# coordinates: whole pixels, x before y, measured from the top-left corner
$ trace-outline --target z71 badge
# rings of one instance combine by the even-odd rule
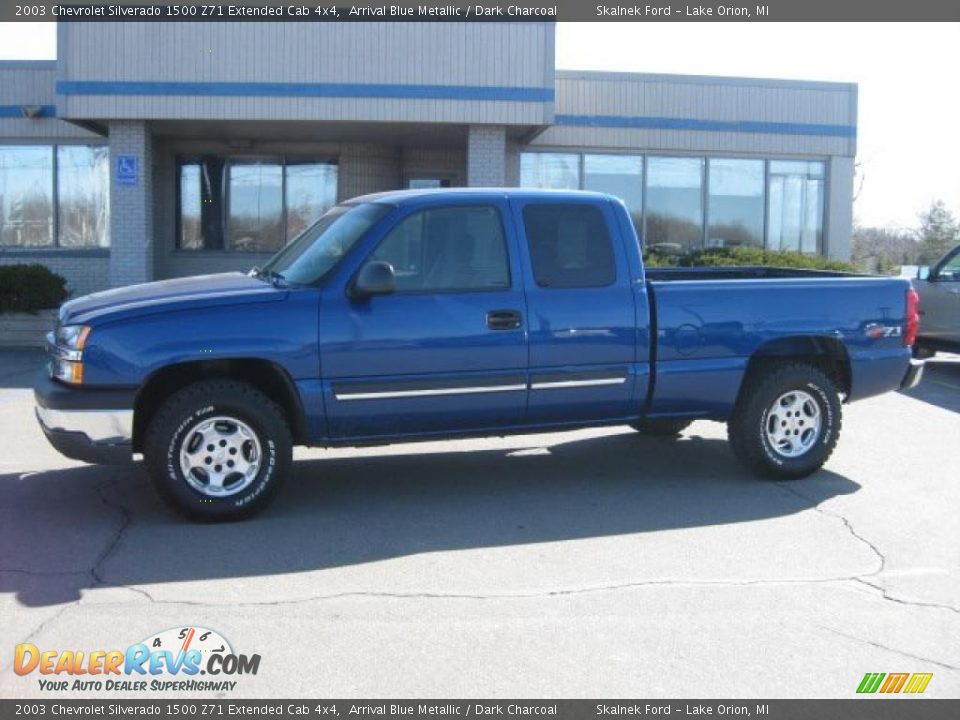
[[[865,333],[869,338],[874,339],[896,337],[900,337],[902,333],[902,326],[888,326],[872,323],[865,326]]]

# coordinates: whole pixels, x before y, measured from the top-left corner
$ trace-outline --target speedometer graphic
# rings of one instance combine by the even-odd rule
[[[234,654],[231,645],[221,634],[208,628],[197,626],[169,628],[142,641],[152,651],[170,651],[174,656],[192,650],[199,651],[204,659],[213,653],[226,654]]]

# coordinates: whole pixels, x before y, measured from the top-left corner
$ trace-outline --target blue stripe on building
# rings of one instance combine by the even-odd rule
[[[0,105],[0,118],[17,118],[28,117],[24,112],[24,107],[34,107],[30,105]],[[40,105],[38,113],[32,117],[50,118],[56,116],[56,108],[52,105]]]
[[[554,120],[554,125],[617,128],[729,132],[837,137],[846,138],[856,138],[856,130],[855,126],[822,124],[768,122],[764,121],[726,121],[663,117],[639,116],[579,115],[557,114]]]
[[[115,81],[63,81],[56,84],[56,91],[63,95],[192,96],[355,98],[467,100],[528,102],[552,102],[555,97],[553,88],[527,87],[374,84],[318,83],[209,82],[137,82]]]

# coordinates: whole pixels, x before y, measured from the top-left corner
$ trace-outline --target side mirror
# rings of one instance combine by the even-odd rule
[[[396,279],[394,270],[391,264],[383,261],[372,261],[365,264],[356,275],[349,291],[350,296],[356,299],[364,299],[377,295],[386,295],[394,292],[396,288]]]
[[[917,279],[922,280],[928,280],[930,275],[930,266],[918,266],[917,271]]]

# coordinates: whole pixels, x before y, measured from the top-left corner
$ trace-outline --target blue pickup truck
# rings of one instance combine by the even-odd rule
[[[53,446],[68,457],[92,463],[128,462],[139,452],[160,494],[188,517],[203,520],[239,519],[263,509],[292,470],[292,446],[340,446],[628,424],[645,434],[677,435],[696,418],[727,422],[731,448],[744,466],[763,478],[800,478],[817,470],[831,454],[841,428],[841,403],[913,385],[923,369],[910,355],[919,324],[916,292],[902,279],[766,268],[645,268],[637,235],[625,206],[613,196],[587,192],[465,189],[393,192],[361,197],[334,207],[260,269],[143,284],[80,297],[64,304],[49,340],[49,370],[35,388],[38,420]]]

